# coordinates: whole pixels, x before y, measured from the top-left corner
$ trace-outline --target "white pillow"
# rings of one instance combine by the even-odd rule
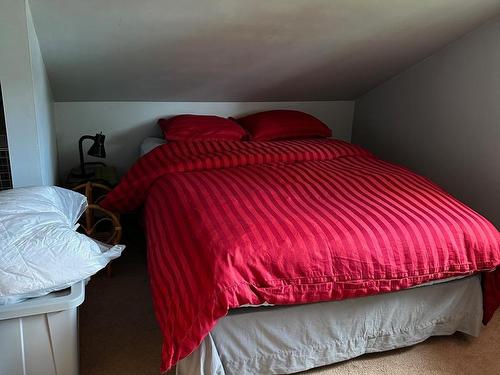
[[[155,137],[146,137],[142,142],[140,146],[140,156],[143,156],[151,151],[157,147],[167,143],[168,142],[164,139]]]
[[[39,296],[65,288],[76,282],[87,278],[106,266],[109,261],[119,256],[125,247],[121,245],[110,247],[75,231],[77,227],[76,223],[84,211],[87,205],[86,197],[73,191],[57,187],[33,187],[13,189],[0,192],[0,305],[19,301],[27,298]]]

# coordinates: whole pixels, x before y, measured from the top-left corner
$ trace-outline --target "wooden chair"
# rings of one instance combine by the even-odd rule
[[[87,197],[88,207],[82,216],[79,221],[81,232],[101,242],[111,245],[115,245],[119,243],[122,235],[122,229],[119,215],[112,212],[98,205],[99,203],[111,189],[107,186],[102,184],[91,182],[87,182],[73,188],[73,190],[82,193]],[[106,268],[106,272],[107,276],[112,276],[111,261]]]

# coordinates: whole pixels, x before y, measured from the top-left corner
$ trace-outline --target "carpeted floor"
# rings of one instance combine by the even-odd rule
[[[145,256],[142,244],[135,244],[126,249],[123,257],[113,263],[113,276],[109,278],[102,274],[98,274],[89,282],[86,292],[86,299],[80,310],[81,375],[138,375],[159,374],[161,336],[154,317],[148,285]],[[377,374],[412,375],[422,374],[437,375],[479,374],[490,375],[500,374],[500,314],[498,311],[493,320],[484,330],[478,339],[459,334],[447,337],[432,338],[421,344],[411,347],[378,354],[366,355],[350,361],[305,372],[306,375],[349,375],[360,374],[373,375]]]

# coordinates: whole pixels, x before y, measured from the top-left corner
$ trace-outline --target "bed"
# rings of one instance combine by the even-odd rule
[[[270,142],[215,142],[169,143],[157,146],[140,159],[103,203],[106,208],[122,212],[143,208],[148,241],[148,265],[156,314],[164,336],[161,370],[166,371],[177,365],[178,374],[290,373],[351,358],[364,353],[411,345],[433,335],[451,334],[457,330],[477,336],[481,320],[487,323],[500,303],[500,276],[496,268],[500,263],[500,237],[493,225],[428,180],[406,169],[381,160],[360,147],[329,138]]]

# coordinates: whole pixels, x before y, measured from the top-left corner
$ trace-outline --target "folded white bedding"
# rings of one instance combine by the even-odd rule
[[[119,256],[124,248],[123,245],[109,246],[98,242],[76,231],[76,223],[87,206],[86,197],[73,191],[57,187],[37,187],[13,189],[0,192],[0,305],[17,302],[24,299],[44,295],[56,290],[63,289],[76,282],[87,278],[106,266],[109,261]]]

